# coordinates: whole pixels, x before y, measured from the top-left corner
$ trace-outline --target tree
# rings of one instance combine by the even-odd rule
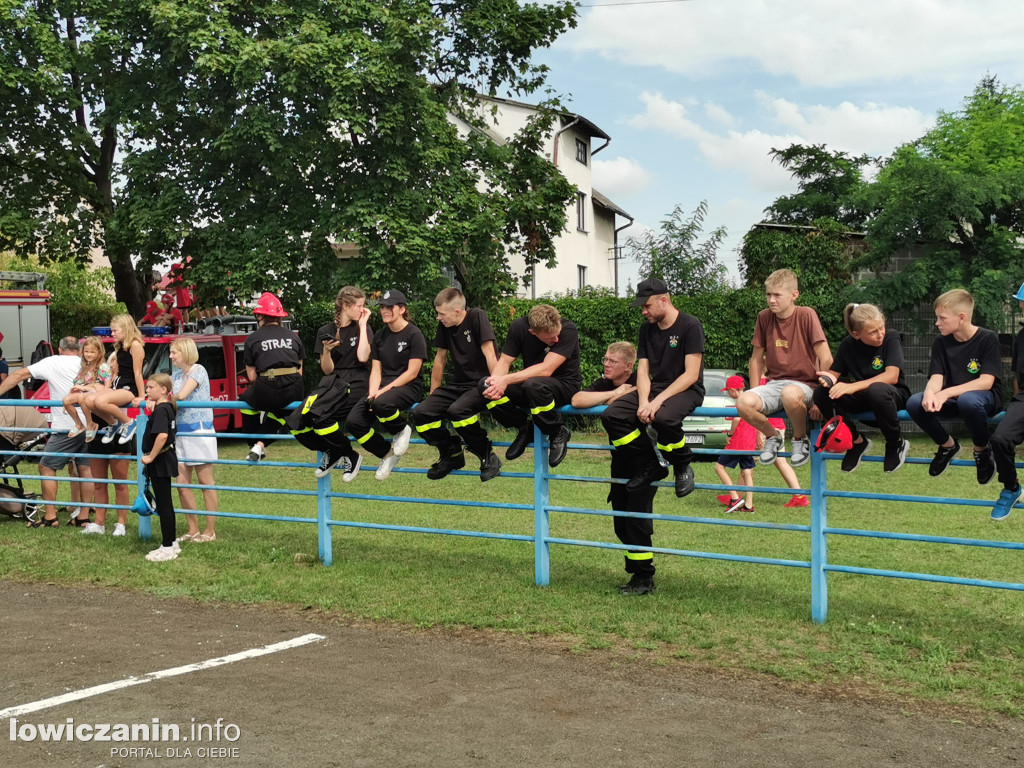
[[[575,24],[575,7],[568,1],[547,5],[521,4],[515,0],[293,0],[261,4],[238,0],[213,4],[191,0],[82,0],[74,5],[0,0],[0,197],[0,248],[83,262],[91,248],[102,248],[111,263],[117,297],[138,313],[147,295],[151,267],[190,257],[191,278],[205,298],[246,297],[252,290],[287,289],[292,303],[337,289],[331,278],[338,265],[333,243],[356,242],[362,249],[360,272],[369,285],[436,290],[446,267],[454,269],[473,299],[489,300],[511,285],[505,250],[518,247],[532,264],[554,261],[552,238],[561,232],[574,191],[553,166],[535,154],[559,104],[551,97],[520,134],[500,145],[488,139],[477,93],[533,94],[544,85],[546,68],[531,63],[532,52]],[[471,129],[462,137],[452,115]]]
[[[899,147],[865,191],[865,200],[874,212],[868,226],[869,266],[885,268],[894,254],[913,246],[915,257],[907,267],[891,274],[885,273],[867,286],[872,295],[890,309],[910,308],[954,287],[964,287],[974,294],[980,320],[994,323],[1001,315],[1007,296],[1015,292],[1024,273],[1024,253],[1020,244],[1024,233],[1024,165],[1024,93],[1017,87],[1002,87],[994,76],[983,79],[957,112],[939,112],[935,127],[919,140]]]
[[[769,154],[798,181],[799,190],[796,194],[779,197],[772,205],[765,209],[766,221],[784,224],[810,225],[817,219],[830,219],[850,228],[858,229],[864,226],[867,217],[858,196],[864,184],[862,169],[874,162],[868,155],[850,156],[843,152],[828,150],[825,145],[806,145],[795,144],[785,149],[772,149]]]
[[[703,242],[698,242],[707,212],[707,201],[702,201],[688,218],[679,204],[674,208],[668,219],[662,221],[659,233],[647,229],[642,235],[628,237],[625,248],[630,257],[639,263],[642,278],[655,277],[664,280],[672,294],[694,295],[718,291],[726,287],[726,268],[718,261],[717,250],[727,233],[724,227],[715,228]]]

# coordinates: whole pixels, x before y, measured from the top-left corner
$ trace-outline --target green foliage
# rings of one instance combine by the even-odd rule
[[[864,226],[866,215],[859,198],[859,193],[864,183],[862,169],[874,161],[866,155],[852,157],[841,151],[828,151],[824,145],[806,145],[795,144],[785,149],[772,149],[769,154],[799,182],[797,194],[779,197],[765,211],[766,221],[784,224],[809,225],[819,219],[830,219],[850,228],[860,228]]]
[[[976,299],[976,319],[983,323],[998,323],[1009,296],[1015,292],[1024,273],[1024,255],[1019,242],[1024,233],[1024,168],[1019,160],[1024,154],[1024,94],[1019,87],[1002,87],[993,76],[983,79],[957,112],[939,112],[935,128],[915,142],[899,147],[880,172],[876,181],[865,189],[864,198],[873,213],[867,232],[871,250],[866,265],[887,270],[892,256],[911,249],[915,260],[906,269],[889,270],[867,286],[868,294],[889,308],[908,309],[956,286],[970,290]]]
[[[702,233],[703,225],[707,212],[707,201],[702,201],[687,219],[680,205],[674,208],[668,219],[663,220],[659,233],[647,230],[641,236],[627,238],[626,253],[640,264],[640,274],[646,277],[655,277],[664,280],[672,294],[690,295],[719,290],[726,286],[726,268],[717,260],[717,250],[727,233],[724,227],[715,228],[702,243],[696,242]]]
[[[124,305],[114,300],[110,293],[113,283],[109,269],[89,269],[70,261],[41,264],[35,259],[16,257],[6,254],[0,258],[0,269],[14,271],[39,272],[46,274],[47,278],[45,289],[50,292],[50,308],[51,334],[54,340],[69,335],[80,337],[88,335],[92,327],[109,325],[112,315],[125,312]]]
[[[543,87],[547,68],[531,63],[531,55],[576,22],[573,3],[521,4],[515,0],[468,0],[434,4],[396,0],[304,0],[266,5],[197,3],[190,0],[90,1],[69,5],[11,0],[0,18],[0,188],[6,204],[0,215],[0,247],[40,253],[45,260],[85,259],[91,248],[102,248],[111,264],[117,295],[136,313],[146,298],[151,267],[189,257],[202,303],[231,304],[254,291],[287,289],[292,298],[329,298],[339,268],[333,243],[356,243],[364,253],[351,282],[435,291],[443,285],[442,268],[453,269],[474,302],[492,302],[512,285],[505,254],[512,247],[526,254],[527,262],[549,263],[574,189],[536,150],[554,118],[557,101],[550,98],[527,127],[502,145],[483,135],[486,124],[478,93],[528,95]]]

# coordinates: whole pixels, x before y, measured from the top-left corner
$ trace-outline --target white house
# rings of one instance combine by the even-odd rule
[[[620,232],[632,224],[633,217],[592,186],[592,157],[610,144],[610,137],[596,125],[577,113],[563,112],[557,118],[552,134],[548,137],[544,151],[569,182],[578,188],[577,202],[568,210],[566,230],[555,241],[557,264],[554,268],[539,267],[528,287],[520,280],[519,296],[532,298],[590,287],[604,287],[619,292],[618,265]],[[486,119],[495,140],[507,139],[525,126],[529,117],[537,112],[535,105],[494,97],[480,97]],[[527,270],[523,258],[514,253],[509,256],[513,271],[517,276],[526,277]]]

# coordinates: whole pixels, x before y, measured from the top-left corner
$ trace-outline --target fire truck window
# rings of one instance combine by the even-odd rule
[[[208,375],[211,380],[218,379],[223,379],[227,377],[227,372],[222,347],[223,346],[219,345],[199,345],[198,350],[199,357],[198,361],[207,371]]]
[[[145,344],[145,357],[143,367],[143,376],[146,378],[155,373],[161,372],[171,375],[171,365],[169,357],[169,345],[165,344]]]

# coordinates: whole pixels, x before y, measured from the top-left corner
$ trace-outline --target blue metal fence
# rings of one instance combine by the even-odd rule
[[[533,471],[528,473],[503,472],[501,477],[533,479],[532,504],[455,500],[332,491],[330,475],[316,480],[315,490],[219,485],[188,484],[185,488],[268,494],[282,494],[316,498],[316,515],[303,517],[222,511],[198,514],[247,519],[317,524],[319,558],[326,567],[332,564],[332,527],[347,527],[531,542],[534,548],[534,581],[542,587],[550,583],[551,545],[575,546],[624,551],[630,549],[668,555],[807,569],[811,577],[811,620],[821,624],[828,616],[828,572],[845,573],[1024,591],[1024,584],[887,569],[869,568],[828,562],[829,536],[861,537],[1014,550],[1024,550],[1024,543],[830,527],[828,523],[828,500],[832,498],[991,507],[992,502],[968,499],[830,490],[828,486],[828,464],[842,455],[812,453],[810,489],[737,486],[697,483],[697,489],[715,491],[731,490],[779,494],[797,493],[810,495],[809,524],[788,524],[746,519],[728,519],[655,513],[636,513],[550,504],[550,483],[575,482],[594,483],[625,482],[601,477],[562,475],[548,470],[547,444],[536,427]],[[799,560],[658,547],[643,548],[614,543],[551,536],[551,513],[568,515],[625,516],[668,522],[785,531],[809,534],[809,560]],[[334,519],[335,499],[533,511],[533,534],[516,534],[400,525]],[[217,402],[179,403],[181,408],[198,407],[241,408],[242,402]],[[695,416],[736,416],[735,408],[697,408]],[[312,468],[314,463],[263,461],[261,467]],[[139,534],[144,540],[151,537],[151,518],[138,517]],[[570,443],[571,449],[609,451],[609,445]],[[599,414],[604,408],[576,409],[566,407],[560,410],[567,414]],[[141,475],[133,480],[103,482],[129,484],[140,494],[145,482]],[[216,463],[226,465],[249,465],[246,461],[219,459]],[[395,472],[422,474],[424,469],[398,467]],[[139,420],[139,436],[143,434],[147,420],[144,413]],[[141,459],[141,439],[134,457],[112,456],[106,457]],[[57,478],[62,482],[93,482],[82,478]],[[56,454],[88,460],[92,454]],[[256,438],[261,436],[231,433],[234,438]],[[43,479],[40,475],[21,474],[22,479]],[[697,453],[716,454],[721,452],[697,448]],[[908,463],[927,463],[927,459],[908,459]],[[955,460],[954,464],[973,466],[973,462]],[[117,504],[93,505],[117,509]],[[36,403],[60,407],[59,402]],[[27,455],[20,450],[4,454]],[[881,461],[879,457],[868,457],[865,461]],[[904,411],[900,419],[910,420]]]

